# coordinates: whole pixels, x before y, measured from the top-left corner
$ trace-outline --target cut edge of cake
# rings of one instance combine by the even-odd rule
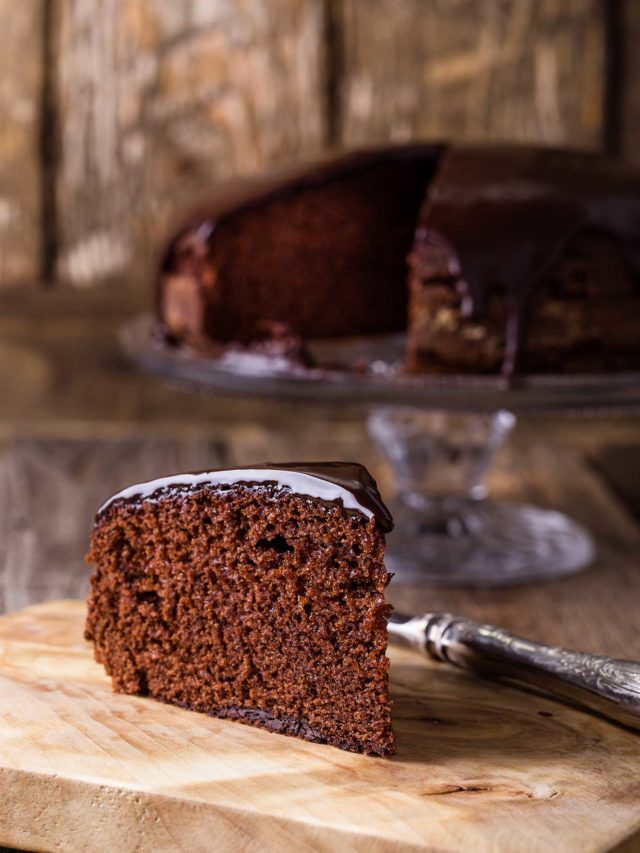
[[[119,692],[149,696],[172,704],[356,752],[390,754],[396,749],[391,724],[386,629],[390,608],[383,595],[390,577],[384,565],[384,537],[394,524],[370,474],[357,463],[285,463],[175,475],[132,486],[114,495],[98,510],[88,561],[94,564],[85,635]]]

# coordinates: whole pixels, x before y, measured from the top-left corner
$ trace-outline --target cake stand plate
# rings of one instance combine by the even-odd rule
[[[228,351],[218,357],[205,357],[187,347],[172,347],[153,335],[153,318],[143,314],[129,322],[122,330],[121,340],[125,350],[138,364],[155,373],[221,393],[326,403],[403,406],[437,410],[477,412],[493,412],[503,409],[518,413],[558,410],[598,410],[640,405],[640,372],[581,375],[534,375],[510,379],[494,376],[411,376],[403,374],[404,335],[396,335],[311,342],[308,347],[320,367],[310,368],[294,365],[286,359],[267,358],[258,354]]]
[[[409,376],[402,373],[403,335],[311,342],[309,348],[317,366],[310,368],[240,350],[227,349],[218,356],[204,356],[188,348],[170,346],[153,334],[153,319],[148,314],[128,322],[120,335],[124,349],[137,364],[154,373],[198,388],[223,393],[307,402],[358,405],[367,408],[369,433],[393,467],[396,483],[396,501],[391,507],[397,525],[389,537],[387,555],[388,567],[406,582],[487,587],[554,579],[589,566],[595,554],[591,534],[566,516],[552,510],[491,501],[484,483],[490,464],[515,424],[515,413],[574,412],[581,414],[602,413],[640,406],[640,373],[526,376],[512,379],[490,376]]]

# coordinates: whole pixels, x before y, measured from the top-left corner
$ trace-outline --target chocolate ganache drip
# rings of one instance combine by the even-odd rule
[[[616,164],[592,154],[509,146],[450,147],[443,155],[422,209],[412,257],[423,281],[448,281],[461,297],[461,316],[472,319],[481,317],[491,291],[502,291],[505,303],[505,337],[502,373],[508,377],[519,371],[527,332],[528,316],[535,290],[550,274],[572,240],[581,233],[597,231],[619,244],[636,275],[640,269],[640,225],[637,199],[640,188],[639,181],[631,182]]]

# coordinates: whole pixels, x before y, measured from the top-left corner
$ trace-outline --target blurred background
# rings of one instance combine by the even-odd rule
[[[385,489],[390,474],[366,436],[362,412],[215,396],[171,385],[136,370],[121,352],[117,336],[126,319],[150,307],[152,274],[161,236],[187,197],[221,179],[309,158],[325,149],[418,139],[514,140],[601,150],[640,164],[640,2],[625,0],[127,0],[0,0],[0,611],[45,598],[84,594],[87,569],[82,564],[94,510],[116,488],[169,471],[286,458],[353,458],[367,463]],[[546,638],[552,639],[556,616],[570,624],[576,601],[594,600],[613,618],[608,652],[619,653],[634,624],[618,608],[638,570],[638,420],[625,417],[522,420],[491,475],[494,494],[565,509],[597,534],[600,554],[594,568],[574,579],[532,589],[476,593],[437,591],[431,603],[483,616],[529,633],[540,633],[536,613],[552,608]],[[585,645],[586,609],[563,634],[565,644]],[[412,592],[396,591],[398,603],[411,600]]]
[[[435,138],[514,140],[606,150],[640,162],[637,140],[640,127],[640,10],[633,0],[260,0],[0,0],[0,284],[37,287],[54,282],[84,290],[108,281],[116,288],[145,290],[159,235],[183,197],[213,181],[312,156],[324,148]]]

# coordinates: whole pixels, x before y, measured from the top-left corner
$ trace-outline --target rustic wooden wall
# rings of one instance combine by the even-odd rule
[[[23,282],[35,282],[40,277],[42,248],[40,220],[41,201],[40,116],[43,74],[43,9],[41,3],[0,0],[0,283]]]
[[[612,44],[612,52],[614,87],[614,93],[617,105],[617,123],[613,129],[613,141],[625,159],[640,167],[640,2],[636,0],[627,0],[619,9],[616,24],[620,31],[622,44],[619,52],[613,53],[616,44]],[[619,85],[614,85],[619,78]],[[615,114],[612,121],[616,122]]]
[[[184,198],[211,181],[314,155],[322,147],[430,137],[512,139],[620,150],[636,161],[640,75],[634,37],[640,30],[639,4],[631,0],[184,0],[30,0],[24,3],[0,0],[0,285],[35,282],[45,274],[82,289],[106,281],[145,288],[160,234]]]
[[[148,268],[148,253],[180,199],[194,189],[231,173],[252,171],[321,145],[323,132],[322,93],[322,8],[319,0],[250,0],[246,2],[175,2],[171,0],[59,0],[57,35],[59,114],[61,149],[57,182],[60,247],[58,271],[62,278],[83,287],[103,278],[143,275]]]
[[[598,148],[602,144],[604,89],[604,5],[598,0],[575,0],[571,2],[448,0],[426,3],[421,0],[346,0],[338,5],[343,43],[342,118],[341,139],[348,144],[362,144],[372,140],[402,140],[443,136],[470,139],[510,139]]]

